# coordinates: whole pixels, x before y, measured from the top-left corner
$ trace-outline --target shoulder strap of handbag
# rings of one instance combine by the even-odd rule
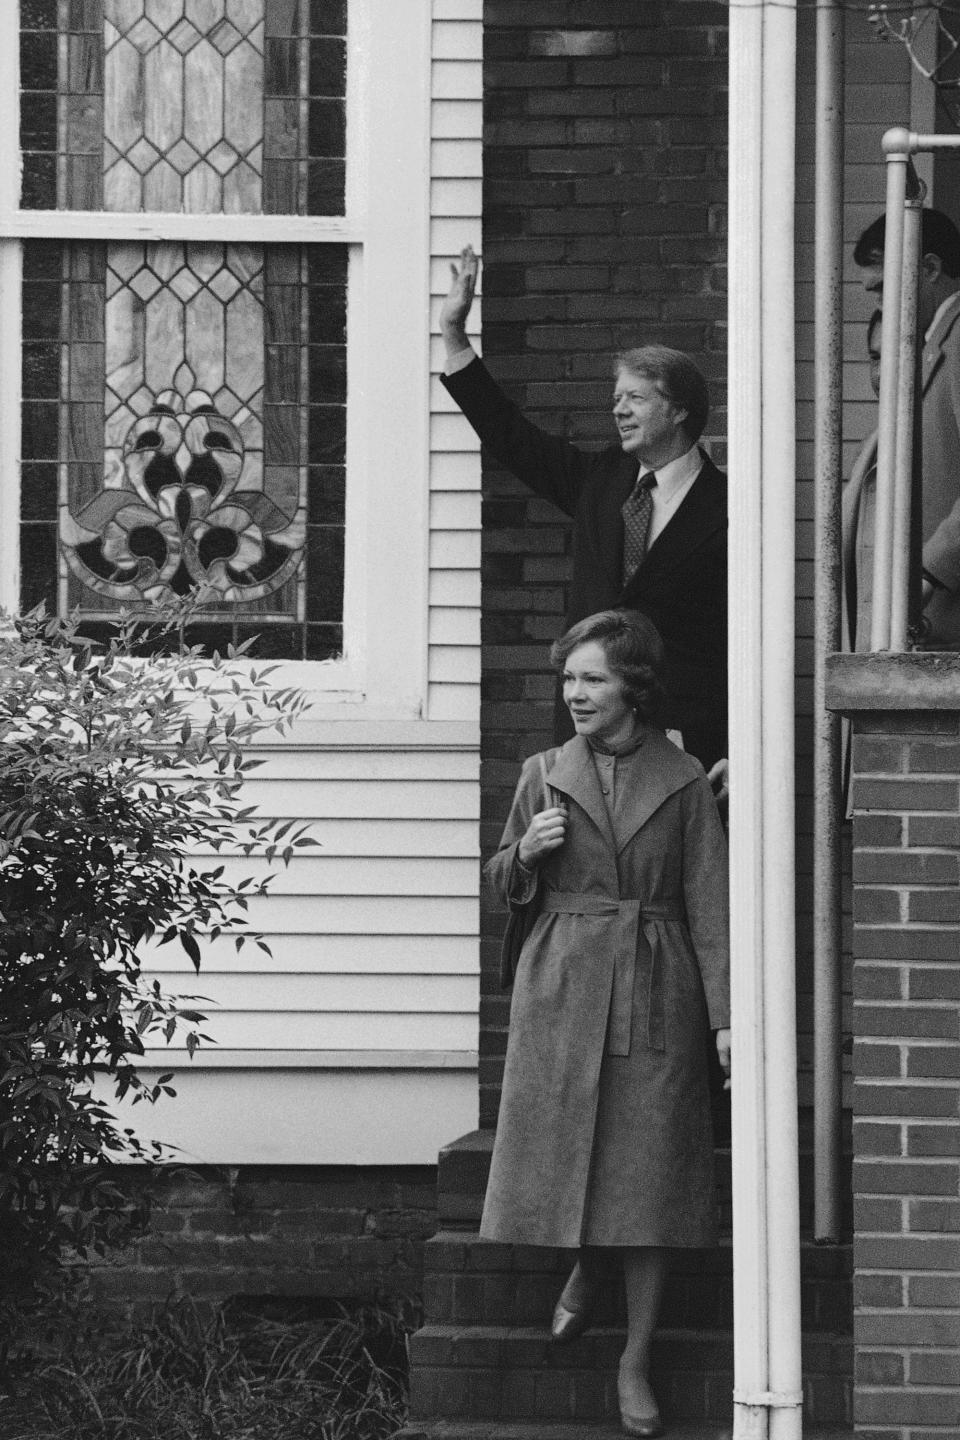
[[[565,804],[565,797],[549,784],[547,778],[548,767],[552,766],[558,753],[558,748],[556,747],[546,752],[541,752],[538,756],[539,767],[547,808],[558,806]]]

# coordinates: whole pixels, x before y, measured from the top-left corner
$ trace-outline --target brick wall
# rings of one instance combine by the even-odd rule
[[[715,460],[724,464],[725,406],[726,5],[680,0],[485,0],[484,301],[483,351],[492,371],[535,421],[590,446],[612,439],[610,356],[635,343],[660,342],[689,351],[712,384],[713,410],[708,431]],[[554,683],[544,664],[548,643],[562,631],[570,536],[563,516],[547,503],[535,500],[489,462],[484,468],[483,567],[483,853],[497,843],[522,758],[551,742]],[[487,908],[482,921],[481,1124],[495,1121],[509,1009],[496,981],[502,915]]]
[[[150,1233],[146,1238],[107,1261],[92,1262],[87,1272],[89,1293],[100,1305],[138,1311],[180,1294],[213,1301],[242,1296],[275,1296],[370,1300],[393,1297],[417,1300],[423,1289],[423,1243],[436,1231],[436,1167],[273,1167],[204,1167],[172,1173],[157,1191],[150,1207]],[[143,1182],[132,1175],[126,1183],[137,1187]]]
[[[960,1426],[960,656],[848,657],[844,707],[854,714],[854,1154],[856,1422],[870,1436],[956,1435]],[[885,684],[889,704],[929,706],[922,710],[878,709]]]

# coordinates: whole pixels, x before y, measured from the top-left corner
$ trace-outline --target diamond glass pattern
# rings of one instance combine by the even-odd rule
[[[21,139],[24,155],[22,205],[43,208],[254,213],[342,214],[345,171],[346,7],[316,5],[310,0],[88,0],[80,5],[61,0],[44,11],[26,6],[21,37]]]

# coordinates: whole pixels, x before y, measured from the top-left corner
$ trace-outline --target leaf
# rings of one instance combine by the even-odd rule
[[[194,965],[196,971],[199,971],[201,964],[201,953],[198,945],[193,935],[187,931],[181,931],[180,934],[181,945]]]

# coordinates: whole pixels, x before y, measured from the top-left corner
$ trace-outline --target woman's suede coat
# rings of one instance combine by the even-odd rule
[[[525,762],[499,850],[486,867],[487,878],[508,905],[535,904],[538,916],[521,954],[514,983],[503,1095],[481,1229],[484,1238],[554,1246],[706,1246],[715,1243],[713,1148],[704,1032],[729,1024],[726,845],[710,786],[699,763],[678,749],[659,731],[650,728],[644,736],[630,792],[619,799],[615,835],[591,749],[581,736],[567,742],[547,767],[547,782],[569,808],[566,840],[529,879],[517,864],[517,848],[533,814],[556,802],[546,795],[538,756]]]

